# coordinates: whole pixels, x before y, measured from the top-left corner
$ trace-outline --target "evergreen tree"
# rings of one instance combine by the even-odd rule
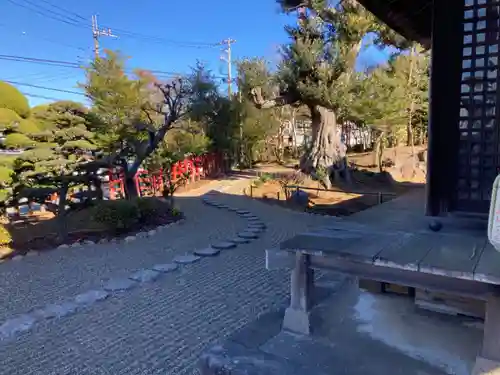
[[[87,82],[82,85],[93,104],[93,112],[96,117],[96,130],[100,136],[102,146],[109,154],[107,158],[109,164],[120,166],[123,170],[125,175],[125,188],[127,198],[135,198],[138,194],[134,178],[138,170],[146,159],[162,144],[167,133],[174,125],[180,119],[189,111],[189,98],[191,94],[190,80],[180,77],[167,82],[161,82],[148,72],[142,71],[136,71],[134,76],[128,76],[125,72],[125,60],[119,55],[108,50],[106,57],[96,59],[87,70]]]
[[[254,102],[259,108],[270,108],[290,104],[301,104],[309,109],[312,126],[312,144],[303,156],[300,163],[301,169],[307,173],[314,173],[317,169],[328,170],[327,176],[324,182],[326,186],[330,186],[330,176],[334,169],[346,169],[345,157],[346,149],[341,140],[337,124],[348,115],[350,83],[354,73],[355,63],[365,35],[375,27],[373,17],[355,1],[341,1],[337,6],[330,8],[327,0],[311,0],[300,3],[281,1],[287,10],[298,10],[299,18],[297,26],[285,28],[292,41],[283,48],[283,61],[279,67],[277,76],[281,95],[266,101],[258,84],[251,91]]]

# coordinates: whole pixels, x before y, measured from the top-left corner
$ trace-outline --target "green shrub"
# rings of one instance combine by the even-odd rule
[[[6,229],[4,225],[0,225],[0,246],[6,246],[8,245],[12,242],[12,238],[10,232]]]
[[[97,223],[102,224],[108,229],[117,231],[119,232],[128,230],[140,222],[140,214],[138,206],[135,202],[124,200],[109,200],[107,201],[102,201],[96,204],[92,209],[91,216],[93,221]]]
[[[147,223],[153,220],[162,213],[162,210],[164,203],[155,198],[138,198],[134,201],[138,210],[140,219],[143,222]]]
[[[14,124],[16,123],[20,123],[22,119],[21,118],[17,113],[10,109],[6,108],[0,108],[0,130],[6,130],[11,129]]]
[[[261,183],[266,183],[272,180],[272,175],[268,173],[264,173],[259,176],[259,181],[263,182]]]
[[[14,148],[23,148],[32,147],[37,143],[23,134],[15,133],[11,133],[6,136],[4,142],[4,146],[9,149]]]
[[[11,184],[12,180],[13,169],[3,166],[0,165],[0,186],[6,186],[10,184]]]
[[[15,87],[5,82],[0,81],[0,108],[4,108],[11,109],[23,118],[28,118],[30,114],[30,109],[28,101],[24,95]]]
[[[34,122],[35,121],[22,119],[19,123],[19,125],[15,131],[22,134],[29,135],[40,133],[41,131],[37,124]]]

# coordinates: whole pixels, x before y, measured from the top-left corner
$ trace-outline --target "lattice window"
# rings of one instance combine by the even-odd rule
[[[499,63],[500,1],[482,0],[465,0],[463,28],[463,48],[460,113],[460,119],[459,123],[460,135],[458,168],[457,209],[474,210],[474,202],[484,202],[491,199],[491,186],[497,174],[500,163],[498,128],[499,112],[500,112],[497,88],[499,84]]]

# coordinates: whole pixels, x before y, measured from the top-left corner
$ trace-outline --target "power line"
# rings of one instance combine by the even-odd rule
[[[81,20],[85,21],[89,20],[87,18],[75,12],[61,7],[61,6],[54,4],[49,1],[45,0],[38,0],[41,1],[56,9],[58,9],[64,12],[72,14],[77,18],[81,19]]]
[[[48,10],[41,7],[37,7],[35,4],[35,8],[31,8],[25,5],[26,4],[19,3],[13,0],[6,0],[10,3],[22,8],[27,9],[38,14],[48,18],[73,26],[78,27],[85,28],[87,27],[81,24],[81,23],[66,19],[59,16]]]
[[[54,14],[54,11],[49,8],[41,6],[42,5],[31,0],[23,0],[28,4],[35,8],[28,7],[24,4],[16,2],[20,0],[6,0],[11,3],[39,14],[45,17],[77,27],[82,28],[88,28],[90,25],[85,17],[75,12],[69,10],[45,0],[41,0],[46,4],[61,11]],[[104,29],[113,29],[122,36],[125,37],[141,40],[159,44],[170,44],[178,47],[193,48],[212,48],[217,47],[218,43],[214,43],[194,41],[185,41],[169,39],[157,36],[143,34],[131,31],[125,29],[115,28],[106,24]]]
[[[15,81],[5,80],[3,81],[6,82],[10,84],[19,86],[23,86],[40,89],[53,91],[78,95],[85,96],[86,96],[84,93],[73,91],[48,87],[19,82]]]
[[[10,61],[31,63],[43,65],[61,67],[79,69],[83,69],[86,67],[84,65],[76,62],[46,59],[30,57],[11,55],[0,55],[0,60]],[[173,77],[184,76],[188,73],[175,72],[171,71],[154,70],[145,68],[140,68],[143,70],[160,76]],[[124,70],[128,73],[132,72],[139,68],[127,68]],[[220,76],[215,76],[214,78],[224,79],[224,77]]]
[[[25,92],[22,92],[23,95],[30,97],[39,98],[49,100],[57,101],[61,101],[64,99],[62,99],[51,97],[41,95],[33,94]]]

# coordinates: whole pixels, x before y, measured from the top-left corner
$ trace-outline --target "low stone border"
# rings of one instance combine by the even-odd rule
[[[156,226],[156,228],[148,231],[139,232],[134,235],[123,237],[117,237],[108,239],[104,238],[96,242],[91,241],[87,240],[80,242],[76,242],[72,244],[64,244],[60,245],[55,249],[82,248],[94,245],[99,245],[111,243],[118,243],[122,241],[126,243],[132,242],[139,238],[145,238],[154,236],[158,232],[167,228],[174,225],[182,224],[185,220],[185,218],[176,221],[169,224]],[[26,257],[38,256],[41,252],[36,250],[30,250],[24,255],[19,254],[12,257],[7,257],[0,259],[0,263],[8,261],[18,261],[22,260]],[[53,250],[44,250],[43,252]]]
[[[101,289],[87,291],[76,296],[72,299],[56,304],[51,304],[27,314],[23,314],[4,321],[0,326],[0,341],[11,338],[17,334],[28,331],[39,321],[54,318],[61,318],[77,312],[82,309],[87,308],[114,295],[118,295],[143,283],[153,282],[165,274],[174,272],[181,267],[197,262],[204,258],[217,256],[223,251],[231,251],[239,245],[248,243],[258,238],[261,233],[266,230],[266,226],[259,218],[248,211],[218,203],[212,197],[214,193],[209,193],[201,199],[206,205],[236,213],[241,217],[247,219],[248,227],[233,238],[214,243],[208,247],[196,250],[191,253],[174,257],[171,263],[157,264],[147,269],[138,270],[125,278],[116,278],[105,281]],[[123,242],[131,242],[138,238],[150,237],[169,226],[182,223],[184,218],[168,225],[160,226],[148,232],[140,232],[133,236],[126,237]],[[78,244],[78,246],[96,245],[92,241],[88,241],[84,244]],[[107,242],[117,243],[118,239],[113,239]],[[58,248],[68,248],[68,245],[62,245]],[[21,256],[16,261],[25,257]]]

